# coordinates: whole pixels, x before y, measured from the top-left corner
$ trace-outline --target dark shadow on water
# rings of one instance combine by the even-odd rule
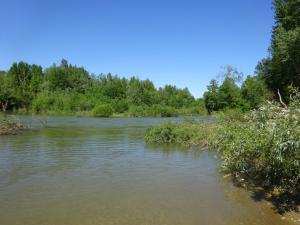
[[[172,144],[145,144],[145,150],[155,152],[160,152],[164,154],[172,154],[176,152],[178,152],[184,155],[186,155],[188,154],[190,149],[180,146]]]
[[[257,191],[253,191],[251,194],[251,198],[256,202],[259,202],[264,200],[267,199],[267,195],[266,191],[262,190],[255,190]]]
[[[286,192],[282,193],[274,191],[274,187],[263,187],[259,185],[253,181],[247,180],[247,182],[243,180],[237,179],[233,178],[232,180],[235,186],[240,188],[244,188],[248,191],[250,192],[250,196],[253,201],[257,202],[266,201],[272,204],[272,208],[275,212],[280,214],[282,215],[289,212],[300,212],[299,210],[300,204],[300,193],[288,193]]]
[[[299,212],[300,198],[299,192],[296,196],[295,194],[284,193],[274,196],[270,196],[267,200],[271,201],[273,205],[273,209],[277,211],[278,213],[283,214],[287,212],[293,212],[291,211],[298,212]]]
[[[299,212],[300,198],[299,194],[295,195],[296,194],[285,193],[275,194],[269,193],[263,190],[257,190],[252,192],[251,197],[254,201],[261,201],[265,200],[271,203],[272,205],[273,210],[282,215],[289,212]]]
[[[202,149],[197,148],[185,147],[180,145],[172,144],[145,144],[144,147],[145,150],[150,152],[162,154],[166,156],[169,156],[178,154],[182,156],[191,158],[197,160],[201,159],[202,160],[206,161],[209,159],[210,161],[213,156],[213,160],[217,165],[219,162],[219,156],[216,152],[208,151],[210,150],[204,148]]]

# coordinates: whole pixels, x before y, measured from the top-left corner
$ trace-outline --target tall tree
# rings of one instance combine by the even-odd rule
[[[209,85],[207,86],[208,92],[207,90],[204,94],[204,100],[205,106],[209,114],[210,114],[214,111],[218,110],[219,108],[219,100],[218,96],[219,92],[219,88],[218,84],[216,80],[211,80]]]
[[[9,104],[10,100],[12,100],[13,96],[13,92],[12,83],[7,74],[6,72],[0,71],[0,102],[1,110],[5,113]]]
[[[9,79],[11,79],[12,84],[12,88],[14,91],[15,95],[23,107],[28,108],[34,96],[38,91],[43,75],[42,67],[39,66],[34,64],[30,65],[24,62],[20,62],[18,63],[14,63],[11,67],[8,72]]]
[[[159,98],[158,100],[159,102],[157,103],[177,108],[192,106],[190,105],[196,101],[187,88],[180,89],[175,86],[171,85],[165,85],[164,87],[159,89],[158,94]]]
[[[241,89],[241,93],[244,100],[248,107],[251,109],[257,108],[266,98],[270,97],[270,94],[264,81],[264,80],[257,76],[251,77],[253,76],[248,76],[247,78],[242,85]]]
[[[151,105],[154,103],[155,99],[155,94],[156,90],[153,83],[149,80],[141,80],[135,77],[132,77],[129,81],[127,91],[127,98],[129,103],[135,105]]]
[[[61,63],[59,66],[54,65],[47,69],[46,68],[45,74],[47,82],[47,85],[50,91],[61,90],[65,91],[69,91],[72,90],[80,93],[84,93],[89,87],[90,81],[90,77],[88,72],[82,67],[72,66],[74,65],[69,64],[67,60],[63,59],[62,58]]]
[[[275,16],[275,25],[273,28],[272,41],[270,51],[271,56],[269,62],[265,60],[263,66],[267,67],[260,71],[263,71],[262,75],[265,79],[266,83],[268,87],[276,93],[278,88],[281,92],[284,98],[288,98],[288,87],[292,85],[300,88],[300,0],[274,0]]]
[[[242,102],[241,101],[241,95],[239,87],[236,84],[233,78],[231,77],[226,77],[224,81],[220,87],[219,90],[218,101],[219,99],[219,106],[221,109],[228,108],[235,108],[240,106]]]

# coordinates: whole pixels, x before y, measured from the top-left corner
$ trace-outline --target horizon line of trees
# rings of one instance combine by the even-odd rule
[[[56,113],[65,112],[70,114],[78,112],[90,112],[95,115],[104,116],[110,116],[113,112],[118,114],[127,112],[132,116],[175,116],[179,114],[186,115],[211,113],[215,111],[237,108],[245,111],[256,108],[264,99],[271,95],[264,81],[257,76],[248,76],[246,80],[240,85],[243,75],[238,70],[228,66],[223,76],[223,81],[220,87],[216,80],[212,80],[208,87],[208,91],[204,93],[203,98],[195,99],[191,94],[187,88],[181,89],[171,85],[165,85],[164,87],[156,88],[150,79],[142,80],[134,76],[128,79],[117,75],[107,74],[101,74],[97,76],[86,71],[83,67],[79,67],[69,64],[67,60],[63,59],[59,65],[54,64],[49,67],[44,69],[40,66],[23,62],[13,63],[9,70],[0,72],[0,102],[2,111],[11,110],[39,113],[56,112]]]
[[[170,116],[178,114],[196,114],[203,113],[204,109],[204,105],[202,99],[195,99],[187,88],[178,88],[172,85],[165,85],[164,87],[156,88],[150,79],[142,80],[134,76],[129,79],[108,73],[97,76],[90,73],[82,67],[69,64],[67,60],[62,59],[60,65],[55,64],[45,69],[40,66],[23,62],[13,63],[9,70],[0,72],[0,103],[2,111],[11,110],[16,110],[31,111],[36,113],[55,112],[75,112],[88,111],[92,112],[96,105],[98,110],[103,109],[110,114],[129,112],[134,116]]]

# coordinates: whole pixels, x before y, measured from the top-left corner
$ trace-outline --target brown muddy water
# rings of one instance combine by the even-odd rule
[[[143,134],[148,126],[164,122],[167,119],[153,119],[149,118],[137,119],[106,119],[86,118],[52,117],[48,118],[47,128],[39,128],[38,124],[28,117],[23,119],[31,123],[34,129],[15,136],[0,136],[0,225],[143,225],[235,225],[239,224],[248,225],[279,225],[296,224],[278,214],[265,202],[255,201],[248,192],[235,186],[219,172],[219,160],[214,153],[203,150],[181,150],[174,146],[164,147],[144,145]]]

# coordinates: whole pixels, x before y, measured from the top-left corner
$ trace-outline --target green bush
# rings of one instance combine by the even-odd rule
[[[52,108],[56,100],[55,98],[47,93],[40,93],[34,98],[32,102],[31,109],[36,113],[40,113],[45,112]]]
[[[159,113],[161,117],[171,117],[178,116],[178,114],[177,110],[171,107],[166,106],[162,106],[160,109],[160,112]]]
[[[162,105],[158,105],[156,104],[149,107],[145,108],[145,112],[144,114],[148,115],[146,116],[159,117],[169,117],[178,116],[178,113],[176,109],[172,107]]]
[[[207,115],[207,111],[206,109],[201,107],[202,106],[190,106],[192,107],[185,108],[181,108],[177,110],[177,113],[180,115],[185,115],[189,116],[194,115]]]
[[[159,105],[155,104],[157,105],[147,106],[148,105],[139,106],[132,106],[130,107],[128,112],[129,116],[134,117],[173,117],[178,116],[178,112],[175,108],[167,106]]]
[[[112,109],[111,105],[107,104],[103,104],[101,105],[96,105],[92,111],[92,115],[96,117],[110,117],[113,113],[113,107]]]
[[[176,143],[176,135],[175,131],[178,127],[178,124],[174,122],[169,122],[152,128],[148,128],[146,132],[145,137],[146,142],[151,143]]]
[[[145,107],[143,106],[138,106],[132,105],[129,107],[128,114],[127,112],[128,116],[133,117],[142,117],[146,116],[145,113]]]
[[[284,109],[275,104],[269,103],[254,111],[245,117],[245,122],[231,122],[226,124],[218,137],[224,141],[218,146],[223,155],[223,161],[222,166],[224,170],[242,177],[247,178],[259,184],[259,185],[284,192],[297,192],[300,188],[300,125],[299,120],[300,116],[299,109],[292,106],[288,109]]]
[[[168,122],[154,127],[148,128],[145,134],[145,141],[148,143],[170,143],[182,145],[187,146],[192,146],[207,147],[213,144],[215,139],[215,136],[219,127],[219,123],[202,122],[190,121],[186,121],[181,123],[172,122]]]
[[[129,108],[128,102],[124,99],[120,99],[122,100],[117,100],[113,101],[112,105],[114,112],[118,113],[122,113],[126,112]]]

